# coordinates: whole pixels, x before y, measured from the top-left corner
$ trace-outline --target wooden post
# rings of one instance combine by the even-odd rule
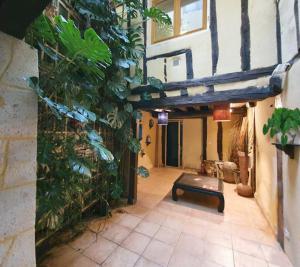
[[[218,122],[217,140],[217,151],[220,162],[221,161],[223,160],[223,129],[222,122]]]
[[[202,146],[202,156],[203,160],[207,160],[207,117],[206,117],[202,119],[203,123],[202,134],[203,141]]]
[[[130,152],[129,165],[130,163],[129,174],[129,189],[128,200],[128,204],[135,204],[137,200],[137,175],[136,171],[138,163],[138,154],[136,153]],[[133,118],[132,123],[132,129],[134,139],[136,136],[137,138],[137,124],[135,120]]]
[[[277,175],[278,201],[277,214],[278,212],[278,226],[277,239],[283,249],[284,249],[284,222],[283,203],[283,182],[282,163],[282,151],[278,149],[277,150]]]

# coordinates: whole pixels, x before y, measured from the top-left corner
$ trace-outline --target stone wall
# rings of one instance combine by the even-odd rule
[[[32,76],[38,76],[38,62],[37,51],[33,49],[22,41],[0,32],[0,266],[10,267],[14,266],[19,267],[35,266],[35,231],[34,227],[35,223],[36,199],[36,158],[37,114],[37,99],[35,94],[27,85],[26,78]]]

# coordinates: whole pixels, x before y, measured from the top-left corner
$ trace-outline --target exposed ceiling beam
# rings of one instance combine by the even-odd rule
[[[188,96],[168,97],[160,98],[149,100],[144,100],[137,102],[131,102],[135,108],[145,109],[162,108],[177,108],[185,106],[202,105],[206,105],[222,103],[235,103],[256,101],[266,99],[266,98],[280,94],[282,90],[273,86],[267,86],[265,87],[249,87],[241,89],[237,89],[224,91],[220,91],[193,96]]]
[[[171,91],[178,90],[184,88],[188,88],[200,86],[205,86],[207,87],[213,85],[230,83],[243,81],[254,80],[258,78],[264,77],[272,75],[273,72],[277,65],[273,65],[268,67],[260,68],[247,71],[237,72],[218,75],[196,79],[190,79],[185,81],[165,83],[164,86],[164,91]],[[145,86],[140,86],[132,90],[132,94],[141,94],[145,92],[152,93],[158,92],[158,90],[150,85],[143,85]]]

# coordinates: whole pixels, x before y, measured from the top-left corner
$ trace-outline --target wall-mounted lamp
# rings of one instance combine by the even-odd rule
[[[146,140],[145,142],[147,146],[151,144],[151,136],[149,135],[147,135]]]
[[[168,125],[168,113],[163,111],[163,112],[158,113],[158,125]]]
[[[230,121],[231,119],[230,104],[220,104],[218,105],[214,105],[213,113],[213,117],[214,121],[223,122]]]

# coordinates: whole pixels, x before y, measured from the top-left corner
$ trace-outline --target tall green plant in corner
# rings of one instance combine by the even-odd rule
[[[38,159],[37,230],[58,229],[68,221],[79,218],[84,204],[86,192],[93,188],[98,198],[107,203],[107,198],[118,199],[122,193],[122,181],[120,163],[126,147],[136,154],[140,149],[140,144],[131,131],[131,121],[142,118],[140,112],[134,109],[127,99],[130,94],[130,86],[141,83],[141,71],[139,64],[144,52],[144,48],[142,44],[142,28],[138,25],[130,26],[129,20],[135,19],[139,16],[143,19],[151,18],[166,25],[170,24],[170,18],[157,10],[144,10],[139,0],[113,2],[106,0],[77,0],[76,5],[77,11],[85,17],[88,23],[84,29],[79,30],[72,20],[67,20],[60,16],[53,18],[40,16],[30,28],[26,38],[29,43],[39,49],[44,58],[40,63],[40,78],[34,77],[29,78],[29,84],[36,92],[39,97]],[[96,124],[113,132],[113,137],[120,145],[113,152],[106,148],[101,132],[95,129]],[[136,171],[139,175],[148,176],[148,171],[141,165]],[[101,183],[92,181],[100,168],[102,178]],[[151,78],[149,82],[162,89],[161,82]],[[94,160],[81,151],[92,151],[97,160]],[[116,11],[117,4],[122,9],[121,14]],[[73,212],[67,212],[66,207],[71,207]],[[67,127],[69,134],[64,133]],[[54,128],[49,132],[49,126]]]

